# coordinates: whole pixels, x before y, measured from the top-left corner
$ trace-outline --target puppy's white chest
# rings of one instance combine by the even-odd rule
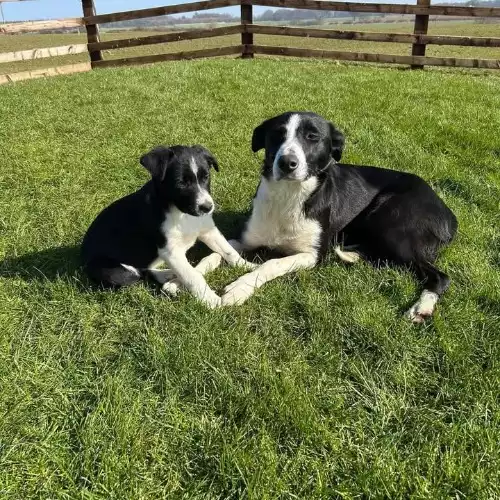
[[[162,226],[162,231],[167,241],[166,248],[170,251],[176,250],[185,252],[194,245],[200,233],[210,229],[213,225],[213,219],[210,215],[197,217],[182,213],[178,209],[174,208],[168,215]]]
[[[281,250],[286,253],[315,252],[320,240],[321,228],[320,224],[315,220],[306,218],[304,212],[304,203],[317,186],[317,178],[310,178],[303,182],[279,181],[267,180],[263,178],[253,203],[253,211],[244,238],[251,246],[264,246]]]

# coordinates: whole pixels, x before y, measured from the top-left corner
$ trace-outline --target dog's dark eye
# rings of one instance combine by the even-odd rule
[[[317,142],[320,140],[320,136],[318,134],[311,132],[310,132],[306,134],[306,139],[312,142]]]
[[[209,177],[208,172],[202,171],[204,172],[200,172],[199,177],[198,175],[200,181],[203,182],[207,181],[208,177]]]

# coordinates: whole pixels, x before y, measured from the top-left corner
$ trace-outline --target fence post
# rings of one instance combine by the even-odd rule
[[[428,29],[429,15],[415,15],[414,33],[415,35],[427,34]],[[414,43],[412,46],[412,56],[425,56],[426,48],[426,44],[422,43]],[[430,6],[432,0],[417,0],[417,6],[421,6],[425,7]],[[411,69],[422,69],[425,67],[422,65],[411,65]]]
[[[242,1],[241,6],[241,21],[244,30],[241,36],[241,42],[243,46],[242,54],[242,58],[254,58],[253,49],[253,33],[249,33],[245,31],[247,25],[253,24],[253,7],[251,3],[247,4]]]
[[[100,42],[99,29],[98,24],[86,24],[87,39],[88,43]],[[94,16],[96,13],[95,9],[94,0],[82,0],[83,13],[84,17],[90,16]],[[89,50],[89,54],[91,62],[93,68],[93,61],[99,61],[103,60],[102,54],[100,50]]]

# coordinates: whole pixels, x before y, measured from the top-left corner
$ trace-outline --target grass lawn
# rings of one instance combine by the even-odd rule
[[[280,36],[254,35],[254,44],[345,51],[411,55],[411,44],[354,41]],[[177,42],[103,51],[104,59],[111,59],[204,49],[232,45],[240,45],[241,35],[228,36]],[[86,43],[86,34],[24,34],[12,36],[0,36],[0,53],[28,49],[82,43]],[[445,35],[487,37],[498,37],[500,32],[500,22],[487,23],[430,21],[428,33],[434,35]],[[500,48],[428,45],[426,53],[429,56],[467,58],[500,59]],[[88,54],[84,53],[76,55],[0,64],[0,74],[4,74],[88,61]],[[365,31],[395,33],[413,33],[414,21],[409,15],[411,22],[356,24],[335,24],[318,26],[323,29],[336,29],[350,31]],[[154,31],[130,32],[107,32],[103,31],[100,36],[103,41],[154,35],[159,33]]]
[[[100,71],[1,86],[0,103],[3,115],[0,135],[0,497],[7,499],[50,498],[81,499],[233,498],[352,498],[499,499],[500,373],[500,77],[480,72],[408,71],[316,61],[258,59],[254,61],[222,59]],[[258,183],[261,156],[250,153],[251,132],[263,119],[290,109],[311,109],[334,121],[348,136],[345,160],[416,172],[428,180],[459,218],[459,236],[440,258],[440,266],[451,276],[452,286],[439,304],[435,319],[420,327],[406,322],[401,313],[415,301],[420,289],[408,271],[373,268],[364,263],[348,268],[333,257],[325,265],[268,283],[241,307],[209,311],[185,293],[173,301],[142,285],[114,293],[93,290],[78,268],[78,249],[83,233],[98,212],[111,201],[141,186],[148,176],[136,159],[155,144],[202,143],[220,160],[221,172],[213,176],[213,194],[219,206],[217,222],[228,236],[242,219]],[[223,267],[207,277],[218,293],[241,272]]]

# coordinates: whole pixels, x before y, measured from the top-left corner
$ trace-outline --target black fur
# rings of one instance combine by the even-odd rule
[[[217,161],[209,151],[200,146],[178,146],[166,147],[160,146],[141,157],[140,162],[151,174],[152,179],[137,191],[116,201],[102,211],[93,222],[84,237],[81,250],[81,256],[85,271],[93,281],[104,286],[116,287],[129,285],[145,277],[150,277],[161,283],[163,273],[147,269],[158,257],[158,249],[165,247],[166,241],[161,228],[171,208],[175,206],[182,212],[195,216],[203,215],[208,207],[197,206],[197,196],[200,187],[210,192],[210,167],[218,169]],[[198,169],[196,179],[190,164],[191,158],[195,159]],[[124,268],[122,264],[134,267],[137,272]]]
[[[457,220],[451,211],[422,178],[412,174],[369,166],[360,166],[338,163],[341,158],[344,146],[344,135],[331,123],[315,113],[297,113],[302,117],[296,134],[307,159],[308,176],[316,176],[319,182],[317,188],[305,203],[304,210],[307,217],[320,221],[322,231],[318,258],[323,259],[334,244],[341,243],[345,246],[352,246],[368,260],[375,262],[387,262],[410,267],[425,284],[425,288],[440,295],[446,290],[449,284],[449,278],[434,266],[439,248],[451,242],[457,230]],[[269,179],[272,175],[273,164],[276,154],[284,140],[285,126],[293,113],[289,112],[266,121],[254,130],[251,149],[255,152],[265,147],[266,153],[263,168],[263,176]]]

